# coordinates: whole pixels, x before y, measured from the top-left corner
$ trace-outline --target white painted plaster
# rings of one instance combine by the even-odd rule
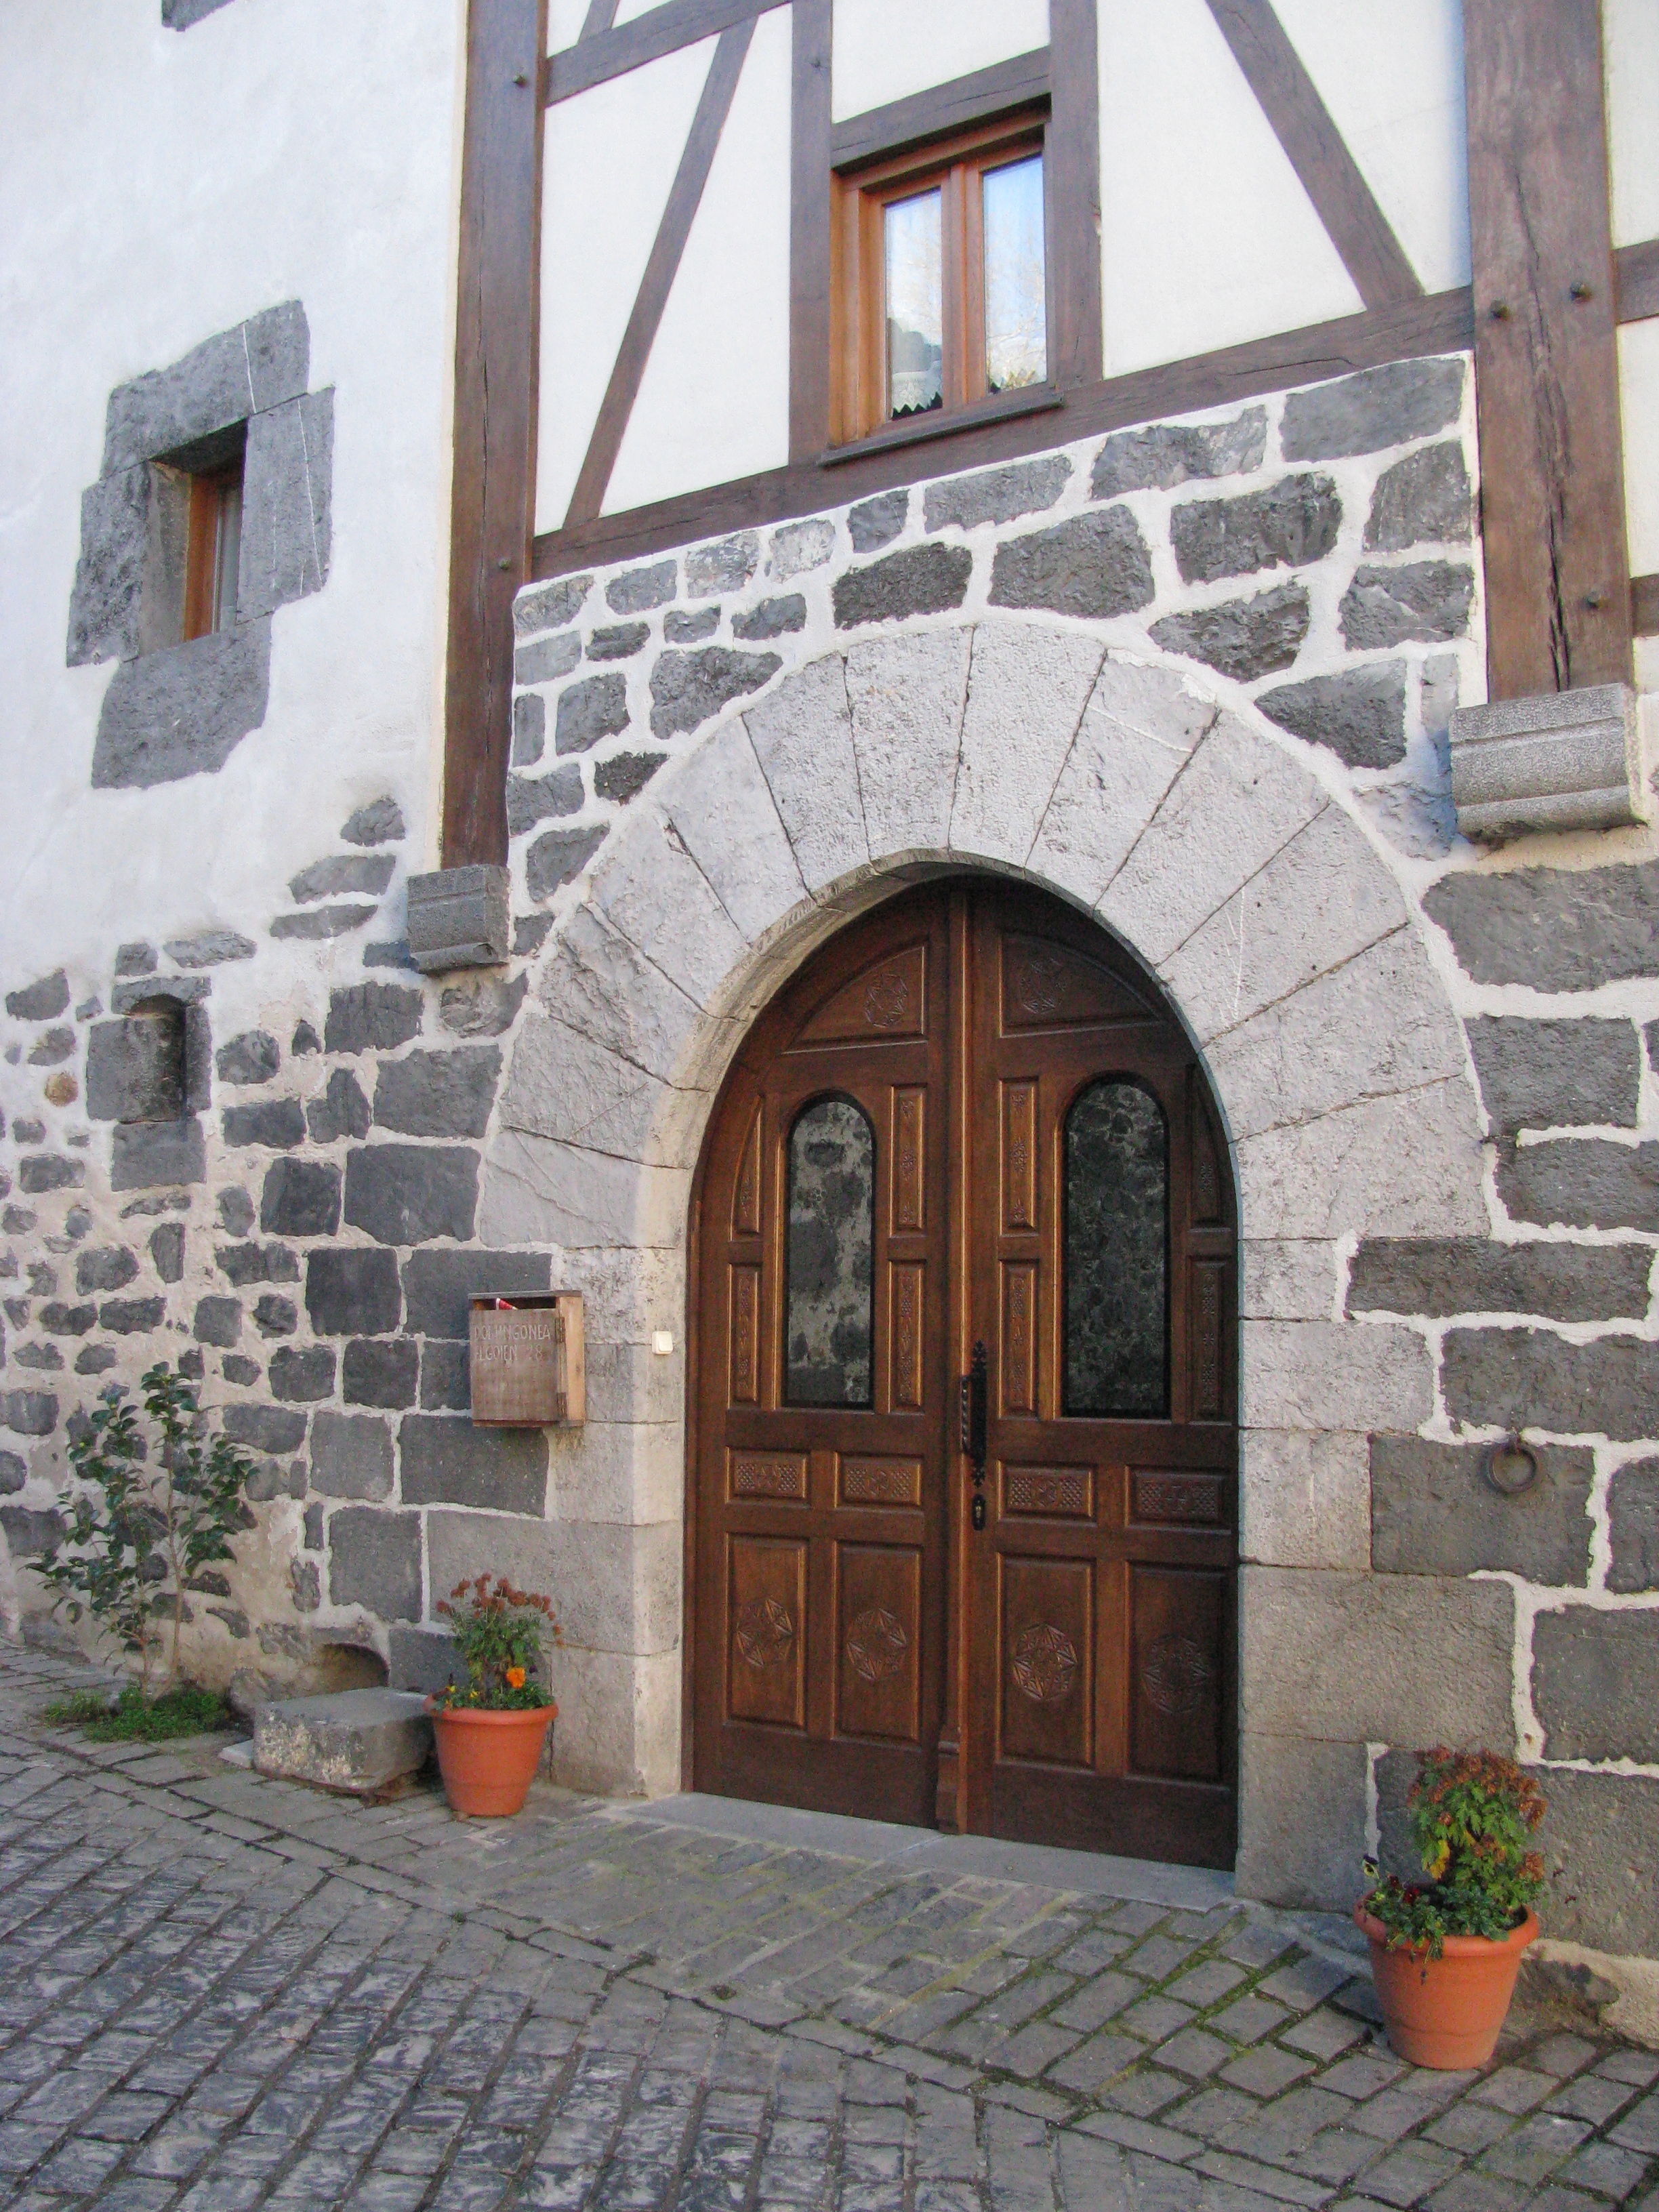
[[[549,15],[549,52],[557,52],[574,44],[579,37],[588,11],[590,0],[550,0]]]
[[[338,826],[356,806],[385,791],[397,796],[422,854],[443,649],[461,10],[458,0],[265,0],[223,10],[184,36],[162,27],[152,0],[104,0],[95,21],[52,0],[17,0],[0,12],[0,318],[8,336],[0,353],[0,645],[8,674],[0,742],[9,852],[0,919],[9,979],[66,964],[76,999],[106,981],[114,943],[233,923],[251,935],[288,906],[287,878],[337,845]],[[268,307],[297,297],[310,321],[312,388],[335,387],[331,572],[324,589],[274,615],[269,711],[220,772],[145,791],[91,790],[93,737],[113,664],[65,667],[65,632],[79,547],[81,491],[99,476],[110,390]],[[301,944],[268,949],[259,985],[269,998],[319,972],[331,948]],[[221,969],[214,1018],[240,988]]]
[[[541,270],[540,385],[536,528],[544,532],[562,524],[708,72],[715,42],[708,39],[554,106],[546,112]]]
[[[1616,332],[1623,427],[1627,538],[1632,573],[1641,575],[1659,570],[1659,322],[1658,319],[1623,325]]]
[[[836,119],[854,115],[1048,44],[1049,33],[1047,0],[833,0],[833,113]]]
[[[619,512],[684,491],[781,465],[788,458],[791,12],[781,7],[759,17],[732,106],[633,410],[604,504],[605,512]]]
[[[1653,125],[1659,110],[1659,9],[1651,0],[1602,0],[1603,49],[1607,94],[1613,234],[1615,245],[1637,243],[1659,235],[1659,143]]]
[[[1466,131],[1461,0],[1392,0],[1383,8],[1372,0],[1279,0],[1278,13],[1340,131],[1426,290],[1447,289],[1469,282]]]
[[[1359,311],[1361,300],[1203,0],[1167,0],[1154,9],[1138,0],[1102,0],[1099,16],[1103,288],[1106,371],[1111,375]]]

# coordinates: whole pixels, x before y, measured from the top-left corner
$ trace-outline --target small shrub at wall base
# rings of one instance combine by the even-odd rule
[[[1457,2069],[1483,2064],[1491,2057],[1511,1998],[1522,1955],[1539,1931],[1533,1908],[1545,1889],[1543,1862],[1531,1844],[1547,1802],[1535,1781],[1515,1763],[1493,1753],[1437,1748],[1419,1754],[1419,1770],[1407,1799],[1408,1819],[1427,1881],[1408,1884],[1366,1863],[1370,1883],[1354,1915],[1370,1943],[1374,1978],[1391,2043],[1398,2055],[1418,2065]]]
[[[233,1536],[252,1524],[244,1497],[255,1462],[221,1434],[210,1436],[191,1382],[161,1361],[146,1371],[140,1382],[145,1426],[123,1385],[109,1385],[70,1442],[69,1451],[79,1486],[68,1505],[66,1533],[47,1547],[33,1568],[71,1624],[88,1617],[137,1660],[139,1703],[148,1704],[157,1667],[162,1668],[164,1694],[176,1690],[190,1579],[216,1562],[234,1560]]]
[[[546,1695],[540,1675],[544,1644],[562,1642],[547,1597],[516,1589],[505,1576],[461,1582],[436,1610],[450,1625],[465,1676],[453,1680],[431,1702],[439,1762],[451,1808],[460,1817],[509,1815],[521,1810],[557,1707]]]

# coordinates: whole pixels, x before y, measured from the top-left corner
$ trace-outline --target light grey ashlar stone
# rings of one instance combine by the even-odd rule
[[[1050,611],[1102,621],[1130,613],[1151,604],[1155,595],[1149,555],[1135,517],[1126,506],[1112,506],[1001,541],[994,551],[988,598],[992,606]]]
[[[1385,471],[1376,480],[1363,541],[1366,550],[1398,551],[1425,543],[1464,543],[1471,535],[1472,490],[1462,447],[1454,441],[1416,450]]]
[[[520,638],[542,630],[559,628],[574,621],[580,611],[594,580],[590,574],[564,576],[520,592],[514,606],[514,634]]]
[[[988,620],[975,626],[949,836],[953,850],[1024,862],[1029,854],[1099,677],[1103,654],[1098,641],[1072,632]]]
[[[1537,1838],[1549,1878],[1549,1929],[1556,1940],[1577,1942],[1615,1956],[1651,1958],[1659,1954],[1659,1887],[1653,1876],[1659,1862],[1659,1781],[1644,1776],[1589,1772],[1555,1766],[1543,1778],[1548,1808]]]
[[[1540,1611],[1533,1624],[1532,1696],[1534,1708],[1546,1732],[1544,1754],[1548,1759],[1632,1759],[1640,1764],[1659,1764],[1659,1611],[1567,1606],[1561,1610]]]
[[[264,722],[268,700],[270,625],[265,617],[120,663],[103,697],[94,752],[91,781],[94,788],[144,788],[219,769],[238,743]]]
[[[1241,1571],[1243,1726],[1246,1733],[1351,1743],[1478,1742],[1496,1750],[1511,1750],[1516,1738],[1511,1699],[1514,1596],[1504,1583],[1426,1576],[1377,1576],[1246,1565]]]
[[[683,1233],[691,1180],[690,1170],[637,1164],[502,1127],[490,1149],[479,1206],[477,1234],[486,1242],[497,1243],[529,1237],[576,1253],[607,1254],[674,1246]]]
[[[966,702],[971,633],[955,628],[872,641],[851,648],[847,656],[846,680],[864,814],[872,858],[919,849],[940,850],[946,845],[956,777],[959,737]]]
[[[585,1148],[615,1158],[691,1165],[696,1158],[696,1137],[684,1136],[665,1150],[662,1131],[683,1118],[666,1085],[641,1067],[559,1022],[538,1013],[527,1018],[518,1040],[501,1115],[503,1127]]]
[[[301,397],[308,382],[308,327],[301,302],[289,300],[204,342],[166,368],[149,373],[112,392],[107,408],[102,475],[160,455]]]
[[[1380,451],[1442,431],[1456,418],[1462,402],[1464,370],[1461,359],[1435,358],[1392,363],[1291,393],[1285,401],[1280,434],[1281,449],[1286,460],[1322,460]]]
[[[1479,1314],[1532,1316],[1559,1321],[1642,1320],[1647,1312],[1653,1254],[1649,1247],[1625,1243],[1597,1246],[1533,1240],[1513,1244],[1468,1237],[1369,1240],[1358,1245],[1352,1263],[1346,1303],[1350,1313],[1384,1312],[1439,1318]]]
[[[375,1796],[402,1778],[417,1772],[430,1755],[434,1735],[423,1693],[367,1687],[315,1697],[267,1702],[255,1706],[252,1760],[256,1771],[276,1778],[296,1780],[352,1795]]]
[[[652,733],[661,739],[694,731],[737,699],[763,688],[783,665],[778,654],[743,653],[726,647],[709,647],[686,652],[665,651],[658,658],[650,675]]]
[[[837,653],[824,656],[787,677],[771,692],[744,710],[744,722],[794,851],[796,862],[808,890],[817,890],[864,866],[870,859],[842,656]]]
[[[678,1521],[630,1527],[619,1524],[547,1522],[512,1516],[433,1510],[428,1516],[431,1586],[438,1593],[481,1572],[506,1572],[519,1586],[553,1593],[567,1644],[591,1651],[617,1651],[643,1656],[674,1651],[679,1638],[683,1535]]]
[[[929,544],[906,548],[842,573],[831,587],[835,624],[841,629],[904,620],[910,617],[945,611],[963,603],[972,571],[973,554],[964,546]]]
[[[924,490],[924,526],[930,534],[951,526],[968,531],[988,523],[1004,524],[1023,515],[1052,507],[1073,471],[1070,458],[1061,453],[965,476],[939,480],[928,484]]]
[[[1241,1435],[1240,1556],[1255,1564],[1366,1571],[1370,1565],[1368,1442],[1363,1431],[1262,1429],[1252,1426]]]
[[[505,867],[479,864],[410,877],[407,888],[408,938],[410,958],[416,967],[428,973],[445,973],[457,969],[503,964],[508,957],[511,936],[508,873]]]
[[[521,687],[556,682],[571,672],[581,660],[581,641],[574,631],[537,638],[515,648],[514,681]]]
[[[1515,1431],[1534,1428],[1559,1435],[1606,1436],[1616,1441],[1638,1441],[1659,1435],[1659,1346],[1629,1334],[1610,1334],[1577,1345],[1547,1329],[1509,1327],[1453,1330],[1446,1336],[1443,1362],[1443,1389],[1449,1415],[1455,1423]]]
[[[1498,1194],[1510,1218],[1547,1225],[1603,1229],[1632,1228],[1650,1232],[1659,1229],[1659,1142],[1629,1146],[1596,1139],[1561,1139],[1499,1151],[1497,1179]]]
[[[1243,599],[1165,617],[1151,626],[1150,635],[1164,650],[1194,659],[1237,680],[1245,683],[1291,666],[1306,636],[1310,618],[1310,600],[1301,584],[1290,584]]]
[[[1594,1018],[1539,1019],[1517,1017],[1475,1017],[1465,1023],[1485,1103],[1495,1128],[1502,1133],[1571,1127],[1633,1127],[1637,1118],[1641,1068],[1640,1051],[1634,1025],[1627,1020]]]
[[[1215,723],[1218,709],[1167,670],[1108,654],[1039,823],[1026,863],[1092,905],[1121,866],[1192,753]]]
[[[332,388],[327,388],[252,415],[248,421],[243,477],[243,509],[236,604],[239,621],[246,621],[319,591],[327,580],[331,546]]]
[[[341,830],[341,842],[363,848],[401,841],[407,834],[404,816],[395,799],[385,794],[353,811]]]
[[[1649,1459],[1632,1462],[1616,1470],[1607,1492],[1611,1559],[1607,1581],[1608,1589],[1621,1593],[1659,1591],[1659,1460]]]
[[[1260,466],[1265,453],[1267,416],[1262,407],[1250,407],[1225,423],[1160,424],[1116,433],[1108,438],[1097,456],[1091,476],[1090,495],[1098,501],[1142,489],[1170,489],[1192,478],[1210,479],[1252,471]]]
[[[1462,969],[1477,983],[1521,983],[1542,993],[1588,990],[1622,978],[1659,974],[1659,861],[1582,871],[1527,868],[1488,874],[1458,870],[1431,885],[1424,897],[1425,910],[1449,934]]]
[[[1177,504],[1170,514],[1170,539],[1183,581],[1213,581],[1279,566],[1298,568],[1322,559],[1334,549],[1341,519],[1342,507],[1333,480],[1321,474],[1287,477],[1272,486],[1226,499],[1197,500]]]
[[[1234,1879],[1238,1894],[1292,1908],[1328,1911],[1352,1909],[1362,1886],[1360,1865],[1365,1849],[1367,1753],[1364,1742],[1333,1742],[1285,1735],[1245,1733],[1240,1746],[1239,1840]]]
[[[1451,714],[1449,732],[1452,789],[1459,827],[1470,838],[1496,842],[1534,831],[1610,829],[1647,819],[1650,809],[1640,724],[1634,692],[1625,684],[1612,684],[1537,697],[1459,708]]]
[[[1395,565],[1361,564],[1338,609],[1339,626],[1350,651],[1389,649],[1408,641],[1436,642],[1466,635],[1474,592],[1474,571],[1463,562],[1430,561]]]
[[[1405,662],[1395,659],[1275,687],[1256,695],[1255,703],[1278,725],[1307,741],[1324,745],[1351,768],[1382,769],[1405,758]]]
[[[1500,1494],[1485,1478],[1487,1445],[1447,1445],[1409,1435],[1380,1434],[1370,1438],[1371,1564],[1379,1574],[1455,1576],[1506,1571],[1542,1586],[1583,1586],[1587,1581],[1592,1528],[1589,1502],[1595,1474],[1593,1455],[1587,1449],[1533,1444],[1538,1476],[1528,1489],[1511,1497]]]
[[[1253,1234],[1267,1237],[1452,1235],[1485,1233],[1489,1226],[1482,1187],[1482,1150],[1469,1086],[1462,1076],[1343,1106],[1303,1121],[1273,1125],[1236,1139],[1238,1169]]]
[[[1432,1369],[1424,1338],[1408,1328],[1325,1321],[1247,1320],[1240,1326],[1251,1419],[1267,1428],[1310,1431],[1413,1431],[1427,1419],[1433,1409]]]
[[[709,1002],[744,956],[746,943],[664,813],[653,805],[632,819],[628,834],[615,842],[593,879],[590,900],[599,915],[659,968],[700,1008]]]
[[[780,526],[773,532],[765,573],[781,582],[827,564],[833,556],[836,541],[835,524],[826,517],[816,517]]]
[[[444,1052],[418,1051],[380,1064],[373,1103],[374,1120],[380,1125],[412,1136],[479,1137],[485,1133],[501,1063],[500,1050],[492,1046]]]
[[[559,1023],[607,1052],[666,1082],[673,1080],[687,1044],[700,1025],[696,1003],[588,904],[574,909],[538,983],[538,1000]]]
[[[82,494],[81,548],[71,598],[65,659],[70,666],[135,657],[141,649],[142,604],[150,517],[150,471],[140,464],[100,478]]]
[[[394,856],[380,853],[328,856],[307,866],[289,880],[289,896],[298,905],[345,893],[381,894],[388,886],[396,865]]]
[[[688,598],[704,599],[740,589],[754,575],[759,558],[759,542],[754,532],[743,532],[720,540],[693,547],[685,556],[685,586]]]

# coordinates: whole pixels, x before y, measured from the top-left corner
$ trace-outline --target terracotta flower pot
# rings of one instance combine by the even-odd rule
[[[1386,1929],[1361,1906],[1355,1910],[1355,1922],[1369,1940],[1375,1985],[1382,2010],[1389,2044],[1399,2057],[1415,2065],[1442,2070],[1478,2068],[1491,2058],[1511,2000],[1522,1954],[1540,1932],[1537,1917],[1532,1913],[1503,1941],[1451,1935],[1445,1937],[1443,1955],[1437,1960],[1424,1949],[1388,1948]]]
[[[540,1759],[548,1729],[557,1716],[556,1704],[521,1710],[432,1709],[437,1753],[447,1796],[452,1810],[459,1817],[503,1817],[520,1812]]]

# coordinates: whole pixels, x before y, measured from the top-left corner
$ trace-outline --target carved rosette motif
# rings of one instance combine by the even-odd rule
[[[1064,1631],[1051,1624],[1037,1623],[1025,1628],[1016,1640],[1011,1657],[1010,1672],[1016,1687],[1032,1702],[1041,1705],[1058,1705],[1071,1694],[1076,1680],[1079,1662],[1075,1644]]]
[[[734,1626],[734,1638],[739,1656],[750,1667],[761,1672],[784,1662],[794,1642],[795,1626],[789,1608],[775,1596],[757,1597],[749,1600],[739,1610]]]
[[[890,969],[872,980],[866,991],[863,1004],[863,1018],[866,1027],[880,1032],[904,1027],[912,1012],[908,981],[902,972]]]
[[[1140,1686],[1150,1705],[1166,1716],[1179,1717],[1193,1712],[1206,1701],[1212,1688],[1213,1670],[1209,1658],[1192,1638],[1177,1634],[1162,1637],[1149,1648],[1141,1664]]]
[[[848,1660],[855,1673],[872,1684],[890,1679],[904,1668],[910,1641],[902,1623],[885,1607],[875,1607],[860,1613],[849,1626],[844,1647]]]

